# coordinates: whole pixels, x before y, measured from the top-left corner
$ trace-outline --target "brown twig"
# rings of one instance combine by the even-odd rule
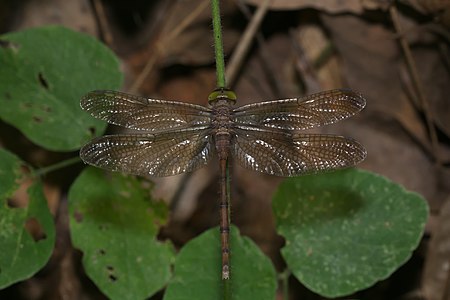
[[[108,23],[103,5],[101,1],[99,0],[92,0],[94,11],[97,19],[100,35],[101,35],[103,40],[108,46],[112,46],[113,44],[113,35],[112,35],[110,30],[109,29]]]
[[[320,92],[320,84],[317,78],[317,74],[316,74],[314,69],[309,60],[306,56],[305,52],[302,46],[298,41],[297,34],[295,30],[291,29],[289,32],[289,36],[291,40],[296,56],[296,65],[302,77],[305,86],[305,90],[309,93]]]
[[[137,77],[128,91],[135,94],[137,91],[151,72],[160,56],[165,48],[166,45],[176,38],[207,8],[209,1],[204,1],[194,10],[185,18],[160,42],[156,43],[156,50],[149,59],[146,64],[144,68]]]
[[[274,70],[271,65],[270,53],[268,51],[264,37],[261,31],[258,30],[256,34],[256,41],[261,54],[262,64],[261,66],[266,76],[269,86],[272,90],[276,99],[282,96],[281,94],[282,88],[280,83],[274,75],[275,74]],[[249,22],[252,17],[250,10],[243,0],[238,0],[237,3],[238,7]],[[231,88],[233,86],[228,86]]]
[[[416,64],[411,52],[409,45],[404,35],[400,24],[397,10],[395,5],[391,5],[389,10],[393,24],[397,34],[399,35],[399,41],[402,49],[415,91],[419,99],[421,107],[424,113],[431,142],[432,149],[437,166],[441,166],[441,160],[439,152],[437,135],[435,127],[433,121],[433,116],[424,92],[423,86],[419,78]]]
[[[230,86],[233,85],[234,81],[236,80],[237,74],[248,51],[251,45],[255,35],[269,7],[271,0],[264,0],[258,8],[252,19],[248,25],[233,54],[230,60],[226,73],[226,77]]]

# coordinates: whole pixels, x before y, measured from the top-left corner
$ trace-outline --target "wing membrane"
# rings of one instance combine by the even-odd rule
[[[210,110],[202,106],[174,101],[151,99],[146,98],[114,91],[92,91],[81,98],[81,107],[95,117],[106,121],[113,124],[137,130],[154,131],[160,131],[175,128],[187,128],[191,126],[208,124],[210,121]]]
[[[196,170],[208,162],[211,156],[211,147],[209,131],[206,126],[202,129],[196,128],[171,132],[165,132],[154,134],[124,135],[117,135],[103,136],[95,139],[90,142],[81,149],[80,154],[83,161],[89,164],[112,171],[120,171],[131,174],[140,175],[149,175],[158,177],[169,176]]]
[[[302,134],[295,132],[285,132],[277,130],[253,130],[237,128],[233,150],[235,159],[245,168],[273,175],[282,176],[295,176],[347,167],[355,165],[364,159],[366,155],[366,151],[359,143],[352,139],[340,136],[313,134]]]
[[[243,106],[234,110],[234,119],[237,124],[241,124],[288,130],[302,130],[323,125],[330,124],[349,117],[355,114],[364,108],[366,102],[362,95],[347,89],[341,89],[322,92],[301,98],[296,98],[279,100],[257,103]]]

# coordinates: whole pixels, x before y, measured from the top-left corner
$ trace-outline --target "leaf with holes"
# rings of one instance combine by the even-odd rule
[[[25,207],[10,207],[7,202],[14,197],[14,194],[20,186],[25,184],[21,169],[24,164],[14,155],[0,148],[0,199],[3,203],[0,207],[0,243],[1,247],[0,258],[0,289],[20,281],[29,278],[42,268],[48,261],[53,250],[55,239],[55,230],[52,217],[48,209],[46,200],[40,182],[31,183],[27,191],[28,197],[28,205]]]
[[[184,246],[178,255],[175,265],[175,274],[167,289],[164,300],[194,299],[198,300],[223,299],[223,287],[224,283],[221,279],[221,257],[219,228],[213,228],[194,239]],[[242,237],[236,228],[231,226],[231,278],[229,282],[233,300],[256,299],[274,299],[277,286],[276,273],[271,262],[249,238]]]
[[[79,103],[81,96],[94,89],[120,89],[122,78],[117,59],[111,51],[92,37],[58,26],[49,27],[35,28],[0,36],[0,107],[0,118],[20,130],[33,142],[45,148],[56,151],[65,151],[76,150],[94,135],[100,135],[106,127],[105,122],[96,120],[81,110]]]
[[[83,265],[88,275],[105,294],[112,299],[143,299],[152,295],[166,285],[171,274],[170,268],[174,258],[173,247],[168,242],[164,243],[158,241],[157,236],[160,227],[167,221],[168,209],[165,204],[161,202],[151,201],[149,188],[144,187],[148,182],[129,176],[107,173],[99,169],[88,167],[81,173],[72,186],[69,192],[69,205],[71,236],[74,246],[83,251]]]
[[[283,182],[273,199],[273,209],[276,216],[278,233],[286,239],[286,246],[282,250],[282,254],[293,274],[306,286],[315,292],[327,297],[336,297],[350,294],[370,286],[378,281],[386,278],[409,259],[421,239],[428,214],[427,202],[418,194],[406,191],[403,187],[375,174],[360,170],[349,169],[326,174],[306,176],[289,179]]]

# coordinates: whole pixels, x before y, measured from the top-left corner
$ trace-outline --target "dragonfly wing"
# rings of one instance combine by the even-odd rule
[[[109,91],[101,90],[91,92],[82,97],[80,104],[82,108],[95,117],[106,121],[109,123],[137,130],[154,131],[158,131],[176,128],[186,128],[192,126],[209,124],[211,111],[207,108],[202,106],[174,101],[151,99],[115,91]]]
[[[124,135],[113,135],[98,137],[87,144],[80,150],[80,156],[84,162],[92,165],[112,171],[118,171],[143,176],[147,175],[159,177],[174,175],[195,170],[206,164],[209,160],[211,156],[211,147],[209,129],[205,127],[201,129],[197,128],[152,134]]]
[[[338,121],[349,117],[357,113],[365,107],[366,102],[362,95],[351,90],[347,89],[340,89],[323,92],[300,98],[277,100],[247,105],[234,109],[234,121],[238,124],[252,125],[285,130],[302,130],[328,124],[334,123]]]
[[[235,138],[233,150],[235,159],[245,168],[273,175],[290,177],[353,166],[362,161],[366,155],[366,150],[355,140],[341,136],[313,134],[301,134],[297,132],[283,132],[279,130],[250,130],[250,128],[235,128]]]

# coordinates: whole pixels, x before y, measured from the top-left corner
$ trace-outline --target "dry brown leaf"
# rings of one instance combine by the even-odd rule
[[[331,42],[326,35],[323,29],[317,24],[306,24],[299,26],[297,35],[299,46],[302,47],[306,60],[312,69],[316,63],[324,53],[330,49]],[[311,93],[343,86],[342,77],[339,62],[336,55],[327,58],[325,62],[317,69],[313,70],[315,79],[317,81],[318,89],[314,89],[313,87],[307,87],[308,93]],[[305,72],[302,72],[301,76],[306,76]]]
[[[213,43],[211,35],[211,30],[209,26],[205,24],[197,26],[191,26],[184,31],[172,42],[167,44],[163,41],[160,41],[165,44],[161,60],[161,66],[168,66],[176,64],[180,64],[193,66],[210,64],[214,62],[214,52]],[[230,53],[238,41],[240,34],[236,31],[224,29],[224,49],[225,53]]]
[[[161,48],[161,65],[183,64],[190,65],[202,65],[214,62],[214,53],[212,35],[210,8],[207,1],[201,0],[190,0],[186,1],[178,1],[171,10],[160,36],[157,47]],[[223,29],[224,49],[225,53],[229,53],[233,49],[239,38],[239,33],[229,28],[224,20]],[[221,7],[221,13],[225,21],[226,16],[234,12],[236,8],[231,1],[224,1]],[[183,28],[181,28],[186,20],[192,20]]]
[[[361,142],[367,150],[368,154],[367,157],[358,167],[369,170],[387,177],[397,183],[401,184],[407,189],[421,194],[429,201],[439,201],[437,193],[439,176],[436,171],[433,165],[423,151],[405,132],[398,123],[389,118],[384,118],[381,116],[369,113],[364,110],[358,115],[347,120],[328,126],[322,127],[321,132],[331,134],[336,134],[351,137]]]
[[[323,20],[329,29],[336,46],[343,60],[345,73],[350,87],[363,93],[369,99],[366,111],[391,117],[401,123],[405,130],[426,149],[430,149],[429,141],[426,128],[422,120],[412,105],[407,96],[400,76],[403,60],[393,33],[381,24],[372,24],[353,16],[323,16]]]
[[[443,63],[441,55],[436,51],[430,51],[426,49],[417,49],[414,53],[415,58],[419,72],[420,79],[422,80],[424,87],[426,98],[429,102],[434,121],[441,130],[450,138],[450,104],[448,96],[450,93],[450,74]]]
[[[324,1],[310,0],[273,0],[270,5],[270,9],[277,10],[294,10],[299,9],[312,8],[324,11],[331,13],[338,13],[347,12],[360,13],[364,10],[363,3],[365,1],[355,0],[350,0],[346,1],[334,0],[332,1],[328,0]],[[262,0],[244,0],[248,3],[254,5],[259,6]]]
[[[402,2],[415,8],[415,9],[424,13],[438,13],[438,12],[449,8],[450,6],[450,1],[448,0],[402,0]]]
[[[281,261],[276,259],[279,255],[279,250],[282,245],[282,238],[275,233],[275,223],[271,203],[272,197],[283,178],[263,174],[245,169],[234,163],[232,168],[233,174],[232,196],[233,222],[238,225],[243,235],[249,236],[253,241],[259,245],[264,252],[272,258],[277,267],[281,267]]]
[[[45,25],[48,24],[57,24],[66,26],[73,29],[95,35],[97,34],[97,28],[95,19],[90,8],[90,4],[88,0],[71,1],[49,0],[44,0],[40,1],[23,1],[23,13],[17,25],[20,29]]]
[[[294,80],[296,71],[292,43],[290,38],[286,33],[282,34],[273,34],[265,43],[266,54],[270,57],[267,61],[259,49],[250,55],[248,60],[243,66],[240,77],[236,82],[235,90],[238,96],[238,105],[243,105],[260,101],[278,98],[284,98],[298,96],[301,90],[298,83]],[[271,82],[275,83],[275,88]]]
[[[436,226],[434,226],[434,230],[428,250],[422,282],[422,289],[426,300],[436,300],[447,299],[445,295],[449,296],[450,288],[448,284],[450,276],[450,198],[447,198],[443,206],[441,207],[440,212]]]
[[[214,63],[214,52],[211,25],[209,2],[200,0],[175,1],[167,8],[161,20],[158,24],[153,24],[152,28],[158,27],[154,31],[156,32],[152,38],[147,38],[148,42],[137,52],[135,52],[127,58],[127,62],[136,74],[130,89],[131,93],[139,90],[145,94],[154,93],[155,83],[158,79],[158,74],[155,72],[162,67],[166,67],[179,64],[189,66],[202,66]],[[224,48],[226,56],[233,49],[239,38],[239,33],[226,24],[224,20],[223,25]],[[231,1],[224,1],[221,11],[225,21],[227,15],[232,13],[236,9]],[[149,34],[142,33],[143,37]]]

